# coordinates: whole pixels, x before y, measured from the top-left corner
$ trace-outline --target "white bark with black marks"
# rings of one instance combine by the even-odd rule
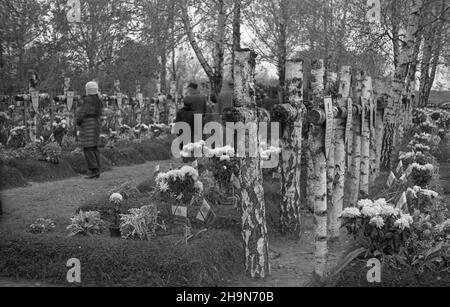
[[[328,213],[329,215],[329,224],[328,226],[330,239],[337,239],[340,233],[341,223],[339,218],[342,212],[344,204],[344,190],[346,167],[346,155],[345,140],[346,120],[339,117],[336,121],[335,144],[335,175],[333,183],[333,204]],[[340,75],[339,92],[338,105],[342,108],[346,108],[348,99],[350,95],[351,85],[351,68],[345,65],[341,70]],[[347,110],[347,112],[352,112],[352,110]]]
[[[362,124],[361,149],[361,159],[360,182],[360,193],[363,198],[367,198],[369,195],[369,189],[370,167],[370,137],[371,133],[370,128],[370,118],[368,113],[370,105],[370,100],[372,96],[372,81],[371,77],[366,76],[362,83],[362,104],[364,112],[362,118],[363,119]]]
[[[261,167],[261,160],[258,153],[257,157],[248,156],[240,159],[240,166],[241,203],[242,213],[242,236],[244,241],[246,274],[253,278],[266,278],[270,273],[269,254],[263,184],[263,179]],[[258,124],[258,113],[256,107],[255,101],[254,80],[255,76],[256,54],[250,50],[238,50],[235,55],[234,72],[234,98],[237,106],[241,106],[245,115],[245,123],[253,123]],[[249,139],[258,140],[256,144],[259,149],[258,132],[256,128],[256,131],[250,132]]]
[[[314,275],[317,279],[322,280],[326,277],[328,253],[327,238],[327,164],[325,156],[325,125],[312,125],[310,129],[309,141],[308,142],[311,159],[312,166],[309,167],[315,172],[308,174],[308,179],[313,181],[314,200],[315,238],[315,258]],[[317,108],[324,108],[324,98],[325,68],[323,60],[317,60],[312,63],[311,79],[312,78],[311,84],[313,101],[313,106]]]
[[[353,121],[353,140],[351,164],[348,169],[348,173],[346,185],[348,190],[347,195],[346,202],[345,200],[347,206],[351,206],[356,205],[359,197],[360,182],[361,168],[361,125],[362,121],[361,118],[361,114],[357,114]],[[353,88],[353,104],[361,108],[362,75],[360,71],[354,75]]]
[[[301,159],[301,151],[303,116],[303,63],[299,58],[286,63],[286,82],[289,105],[290,112],[287,112],[289,117],[283,126],[281,161],[281,191],[282,199],[280,207],[280,223],[282,233],[291,235],[297,238],[301,236],[300,193]]]

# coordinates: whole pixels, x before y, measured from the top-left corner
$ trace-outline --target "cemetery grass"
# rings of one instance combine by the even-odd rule
[[[30,187],[16,189],[2,192],[5,215],[0,219],[0,277],[9,280],[24,281],[35,280],[41,283],[67,286],[66,277],[67,270],[66,263],[70,258],[79,258],[82,264],[82,286],[217,286],[227,284],[232,275],[243,270],[242,264],[243,252],[240,237],[227,226],[213,227],[187,244],[174,245],[181,237],[179,233],[160,233],[155,239],[148,242],[128,241],[110,238],[108,234],[90,237],[68,238],[66,227],[81,204],[90,204],[94,206],[107,197],[109,191],[128,181],[138,182],[137,178],[151,178],[156,165],[161,165],[161,170],[167,170],[172,163],[177,167],[176,161],[164,161],[129,167],[116,168],[111,172],[105,173],[102,180],[92,181],[88,185],[79,178],[75,178],[49,183],[34,184]],[[40,217],[53,218],[57,228],[48,234],[32,235],[27,231],[30,224]],[[144,205],[152,201],[143,194],[128,204],[129,208]]]

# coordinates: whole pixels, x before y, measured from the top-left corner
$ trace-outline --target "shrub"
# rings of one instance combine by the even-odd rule
[[[11,148],[16,149],[21,148],[26,146],[26,127],[24,126],[20,126],[13,128],[10,133],[9,137],[7,141],[7,146]]]
[[[70,236],[76,236],[81,235],[85,236],[96,235],[100,234],[104,231],[105,227],[105,222],[101,220],[100,213],[96,211],[91,211],[85,212],[81,211],[71,219],[71,224],[67,228],[70,232]]]
[[[66,135],[63,139],[61,146],[63,152],[70,153],[74,151],[78,148],[77,142],[75,137]]]
[[[30,226],[30,232],[36,234],[43,234],[51,231],[55,229],[55,225],[53,221],[50,219],[39,218],[31,225]]]
[[[120,228],[121,234],[123,239],[132,239],[149,240],[156,236],[156,230],[159,228],[166,230],[165,226],[164,221],[158,222],[158,211],[156,206],[152,204],[153,205],[145,206],[139,209],[130,209],[129,214],[125,214],[121,215],[121,221]]]
[[[49,142],[43,144],[39,147],[42,155],[46,161],[56,164],[58,164],[61,156],[62,152],[61,148],[59,144],[55,142]]]

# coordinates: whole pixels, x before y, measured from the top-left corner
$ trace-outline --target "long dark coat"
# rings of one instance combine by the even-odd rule
[[[190,105],[186,106],[186,104],[182,109],[178,111],[175,122],[177,123],[182,122],[187,123],[189,126],[191,130],[191,142],[195,142],[194,134],[195,120],[194,122],[195,111]],[[186,131],[182,132],[185,133],[185,132]]]
[[[102,110],[102,103],[98,95],[91,95],[83,97],[83,104],[79,108],[77,114],[77,124],[79,128],[79,143],[81,147],[86,148],[98,147],[100,144],[101,122]]]
[[[207,100],[206,96],[201,94],[199,90],[195,91],[193,89],[189,95],[185,97],[184,101],[185,105],[190,105],[196,114],[200,114],[205,115],[207,112]]]

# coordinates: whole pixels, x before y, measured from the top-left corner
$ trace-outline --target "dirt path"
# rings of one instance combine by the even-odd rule
[[[159,161],[128,167],[119,167],[103,174],[99,180],[87,180],[81,176],[60,181],[41,183],[32,183],[32,185],[27,187],[1,191],[1,195],[4,213],[1,219],[0,230],[4,229],[10,231],[24,231],[38,218],[52,218],[55,222],[58,229],[64,229],[77,209],[87,201],[99,196],[108,195],[108,192],[128,181],[132,181],[139,183],[152,176],[156,165],[160,165],[163,171],[169,169],[171,161]]]
[[[312,279],[312,275],[314,264],[314,255],[313,234],[312,229],[304,232],[302,239],[297,242],[278,237],[275,237],[269,240],[272,253],[271,266],[271,275],[265,280],[256,281],[244,276],[240,276],[234,281],[229,284],[235,287],[308,287]],[[351,244],[349,240],[345,239],[330,246],[329,267],[332,268],[336,266],[339,260],[343,257],[349,246]]]

